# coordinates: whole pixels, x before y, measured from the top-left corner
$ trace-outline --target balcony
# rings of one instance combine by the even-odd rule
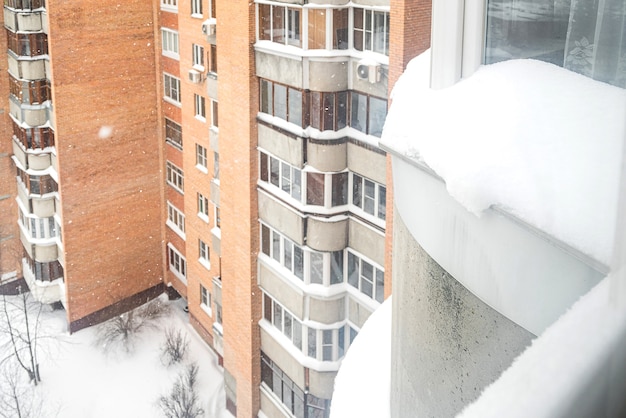
[[[51,108],[49,102],[43,104],[33,105],[23,104],[13,97],[9,97],[9,110],[12,117],[22,125],[35,126],[41,126],[47,123],[50,119]]]
[[[8,54],[8,68],[11,75],[17,78],[29,80],[37,80],[46,78],[46,60],[42,59],[18,59],[18,57],[12,54]]]
[[[4,24],[6,28],[13,32],[39,32],[43,30],[42,17],[43,16],[41,12],[22,12],[13,10],[5,7],[4,10]]]
[[[34,273],[25,259],[23,259],[22,265],[24,278],[34,299],[43,304],[49,304],[59,302],[65,303],[65,288],[62,276],[61,277],[51,281],[45,281],[37,280]]]

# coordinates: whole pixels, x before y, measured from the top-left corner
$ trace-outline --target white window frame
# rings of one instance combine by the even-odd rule
[[[167,206],[168,218],[166,222],[166,225],[180,236],[184,240],[186,239],[185,226],[185,217],[184,213],[174,206],[171,202],[167,201]]]
[[[168,243],[168,254],[169,270],[179,279],[186,285],[187,283],[186,275],[187,269],[187,265],[185,257],[170,243]]]
[[[366,216],[371,219],[376,219],[377,222],[386,222],[386,206],[384,201],[381,208],[380,200],[382,199],[382,190],[384,190],[384,196],[386,199],[386,186],[368,178],[360,174],[351,172],[349,180],[349,191],[348,189],[349,202],[355,212],[359,213]],[[359,194],[361,203],[354,201],[354,188],[358,181],[361,185]],[[374,197],[366,196],[366,185],[368,182],[374,184]],[[374,207],[372,212],[365,210],[365,204],[366,199],[372,199]],[[381,209],[384,209],[385,213],[383,213]]]
[[[221,228],[220,208],[218,205],[214,205],[214,221],[215,223],[214,228],[216,228],[218,230],[222,229]]]
[[[179,36],[178,31],[166,28],[161,28],[162,51],[162,55],[176,60],[180,60],[179,49]]]
[[[197,197],[198,217],[201,219],[208,224],[209,220],[208,212],[209,210],[209,199],[201,193],[197,193]]]
[[[384,285],[385,281],[384,274],[384,268],[366,257],[358,253],[351,249],[347,249],[346,253],[345,270],[345,278],[348,288],[358,290],[358,294],[378,304],[382,303],[384,299]],[[372,267],[372,296],[368,295],[364,290],[364,281],[370,282],[363,274],[363,269],[364,263]],[[351,282],[349,274],[350,262],[350,256],[357,258],[357,282],[356,286]],[[382,273],[382,288],[379,293],[377,289],[378,275],[377,273]]]
[[[179,78],[167,73],[163,73],[164,100],[173,104],[180,107],[181,103],[181,89],[180,91],[181,84]]]
[[[197,94],[194,94],[194,106],[195,118],[201,121],[202,122],[206,122],[206,101],[205,97]]]
[[[178,1],[176,0],[161,0],[160,2],[160,6],[161,10],[177,13],[178,9]]]
[[[199,257],[198,259],[199,263],[209,270],[211,269],[210,262],[210,248],[207,243],[206,243],[201,239],[199,237],[198,242],[198,247]]]
[[[209,99],[210,109],[210,118],[211,116],[210,125],[210,129],[216,132],[219,130],[218,125],[219,125],[218,112],[218,101],[215,100],[211,98]]]
[[[203,310],[207,313],[208,316],[212,316],[211,301],[211,294],[207,288],[201,284],[200,285],[200,305]]]
[[[207,157],[207,149],[201,145],[200,144],[196,144],[196,168],[197,168],[201,171],[206,174],[208,174]]]
[[[184,194],[184,174],[183,170],[168,160],[166,163],[166,181],[169,185],[182,194]]]
[[[357,7],[363,11],[363,16],[362,29],[356,29],[354,23],[351,26],[351,32],[350,36],[354,38],[353,31],[362,31],[363,44],[361,45],[361,49],[364,53],[366,51],[388,56],[389,56],[389,37],[390,33],[386,23],[389,21],[390,12],[387,10],[377,10],[370,8]],[[383,27],[383,45],[387,45],[387,49],[383,48],[382,52],[374,50],[374,45],[377,33],[375,30],[374,19],[375,14],[381,14],[382,12],[385,23]],[[370,39],[369,46],[366,42],[366,33],[370,33]],[[357,8],[352,8],[352,22],[354,22],[356,18],[353,11]],[[370,27],[366,26],[368,19],[368,14],[370,15],[369,19]],[[360,50],[354,45],[353,45],[355,50]],[[387,41],[385,44],[385,35],[387,37]]]
[[[178,123],[168,118],[165,118],[165,132],[166,142],[179,150],[183,150],[182,130],[182,126]],[[175,131],[179,133],[180,141],[179,142],[167,136],[168,128]]]
[[[260,181],[276,190],[281,194],[302,203],[305,195],[305,180],[306,174],[298,168],[264,151],[260,151],[259,158],[260,160],[265,155],[267,159],[267,168],[268,172],[264,174],[268,181],[261,180],[263,173],[261,173],[262,168],[259,160],[259,181]],[[278,164],[278,184],[272,183],[272,166]],[[297,192],[298,188],[293,186],[298,183],[299,189],[299,193]],[[299,183],[293,181],[299,177]]]
[[[192,46],[192,66],[200,71],[204,71],[205,67],[205,56],[204,47],[200,45],[194,43]]]
[[[202,1],[204,0],[191,0],[191,17],[198,18],[202,18],[203,16],[203,12]]]

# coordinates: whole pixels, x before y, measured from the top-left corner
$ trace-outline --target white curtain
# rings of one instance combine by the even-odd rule
[[[595,79],[621,87],[626,88],[626,0],[571,0],[570,15],[565,48],[564,67]]]

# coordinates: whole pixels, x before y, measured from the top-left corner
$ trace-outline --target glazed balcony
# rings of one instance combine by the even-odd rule
[[[38,80],[46,78],[46,64],[47,60],[43,59],[18,59],[19,57],[12,54],[8,54],[8,66],[9,74],[15,78],[27,80]]]
[[[4,6],[11,9],[23,11],[39,11],[45,8],[45,0],[4,0]]]
[[[34,12],[27,12],[14,10],[6,7],[4,9],[4,26],[9,30],[13,32],[41,32],[43,29],[43,15],[40,11]]]
[[[63,270],[60,264],[56,261],[49,263],[40,263],[33,261],[27,255],[23,260],[23,272],[25,280],[33,297],[41,303],[48,304],[59,302],[64,302],[65,293],[63,279]],[[60,274],[60,276],[50,280],[39,280],[37,274],[40,273],[45,276],[50,277]]]
[[[36,57],[48,55],[48,41],[46,33],[15,33],[8,30],[7,34],[8,50],[18,57]]]
[[[14,141],[19,142],[26,150],[36,150],[54,146],[55,144],[54,131],[48,127],[35,127],[33,128],[20,126],[13,120],[13,134]]]

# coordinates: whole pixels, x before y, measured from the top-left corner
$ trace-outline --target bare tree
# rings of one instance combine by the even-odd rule
[[[200,402],[196,390],[198,367],[194,362],[186,367],[186,369],[180,373],[169,395],[164,395],[159,398],[159,406],[166,418],[196,418],[204,416],[204,411],[199,404]]]
[[[36,385],[41,379],[37,357],[40,321],[43,304],[30,300],[30,293],[25,292],[8,299],[6,295],[2,295],[2,314],[4,317],[4,323],[0,323],[0,332],[4,334],[8,340],[5,344],[5,349],[9,352],[3,360],[3,362],[12,358],[16,360],[19,365],[27,374],[31,382]]]
[[[112,349],[120,348],[127,352],[129,352],[133,350],[137,334],[148,328],[156,327],[156,320],[169,313],[169,305],[165,303],[159,298],[156,299],[128,312],[122,314],[102,324],[98,331],[97,344],[102,347],[105,351]]]
[[[169,366],[181,362],[186,356],[189,342],[181,330],[177,330],[173,328],[168,328],[165,332],[165,339],[161,347],[161,361],[167,366]]]
[[[15,362],[7,362],[3,365],[2,372],[2,380],[0,383],[0,418],[33,418],[42,416],[42,403],[33,389],[33,387],[24,382],[18,366]]]

